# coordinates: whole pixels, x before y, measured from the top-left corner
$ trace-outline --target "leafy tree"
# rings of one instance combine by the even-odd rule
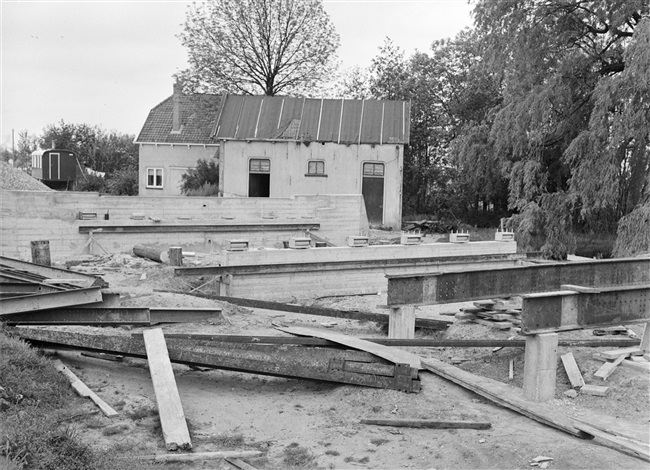
[[[565,239],[567,229],[612,230],[620,217],[631,210],[643,191],[649,151],[647,133],[650,126],[650,115],[647,111],[649,55],[647,51],[647,25],[650,6],[645,0],[599,0],[588,2],[576,0],[551,0],[543,2],[528,0],[501,2],[480,0],[474,11],[476,26],[485,46],[483,57],[490,71],[501,83],[502,103],[493,108],[488,141],[499,161],[503,174],[509,178],[509,206],[523,217],[538,217],[537,221],[524,222],[525,227],[541,227],[545,251],[549,257],[563,258],[571,248],[571,241]]]
[[[179,37],[188,51],[190,67],[179,74],[186,87],[194,91],[220,93],[224,91],[249,94],[260,93],[267,95],[307,92],[331,74],[336,51],[339,45],[339,38],[320,0],[212,0],[191,6],[188,10],[183,30]]]
[[[192,192],[195,192],[191,195],[197,195],[195,191],[202,190],[209,191],[212,195],[216,195],[213,188],[206,188],[205,185],[211,185],[218,189],[219,177],[219,168],[215,160],[206,161],[205,159],[199,159],[195,168],[188,168],[188,171],[182,175],[181,190],[182,193],[188,195]]]
[[[138,147],[133,142],[135,136],[127,134],[121,134],[114,131],[107,132],[99,127],[85,124],[71,124],[62,120],[57,124],[53,124],[46,126],[39,140],[41,148],[58,148],[71,150],[75,152],[79,161],[98,171],[105,172],[109,174],[130,166],[137,166],[138,158]]]

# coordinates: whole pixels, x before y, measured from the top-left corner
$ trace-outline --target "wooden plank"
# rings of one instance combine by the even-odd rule
[[[236,458],[229,457],[224,459],[224,460],[240,470],[257,470],[256,468]]]
[[[500,405],[510,409],[541,423],[555,428],[575,436],[583,438],[588,435],[577,429],[565,413],[558,411],[549,405],[529,401],[524,398],[520,389],[491,379],[479,376],[432,358],[422,359],[422,366],[427,370],[437,375],[453,382]]]
[[[632,355],[642,355],[642,350],[638,347],[630,347],[626,348],[608,351],[600,352],[600,355],[604,358],[610,360],[614,360],[618,358],[622,355],[626,357]]]
[[[59,359],[53,360],[56,370],[66,376],[75,390],[80,396],[90,398],[101,410],[107,417],[111,418],[118,415],[118,412],[113,409],[80,380],[72,371],[63,364]]]
[[[600,396],[606,396],[607,391],[609,387],[598,386],[596,385],[586,384],[581,387],[580,392],[587,395]]]
[[[573,388],[581,387],[585,385],[584,380],[573,355],[572,352],[570,352],[560,356],[566,372],[570,382]]]
[[[324,339],[353,348],[368,352],[396,364],[409,364],[410,367],[420,369],[422,368],[419,357],[405,351],[395,348],[385,346],[338,333],[329,331],[300,327],[282,327],[276,326],[276,329],[292,334],[300,336],[310,336]]]
[[[624,360],[618,365],[624,367],[641,371],[650,371],[650,363],[647,364],[643,363],[639,363],[628,360]],[[599,353],[594,353],[592,358],[603,361],[608,361]]]
[[[578,421],[574,421],[574,426],[578,429],[602,441],[615,449],[635,456],[642,460],[650,462],[650,447],[629,439],[605,432],[587,424]]]
[[[197,452],[182,454],[169,454],[147,455],[137,456],[137,460],[149,460],[157,462],[184,462],[206,460],[213,460],[231,458],[254,458],[263,456],[262,451],[217,451],[213,452]]]
[[[611,376],[616,369],[619,364],[625,359],[626,355],[620,355],[617,359],[612,362],[607,362],[600,367],[594,374],[595,378],[596,377],[602,378],[605,382],[609,376]]]
[[[191,440],[182,407],[163,333],[160,328],[148,329],[143,331],[144,340],[148,362],[157,402],[163,435],[167,450],[188,449],[192,448]]]
[[[650,445],[650,427],[646,424],[638,424],[626,420],[605,415],[601,415],[589,414],[589,417],[574,418],[574,420],[584,423],[608,433]]]
[[[491,428],[491,423],[487,422],[463,421],[447,421],[425,420],[393,419],[361,419],[359,423],[363,424],[383,426],[402,427],[424,428],[435,429],[487,429]]]
[[[642,350],[644,354],[650,352],[650,322],[648,322],[645,326],[640,346],[641,352]]]

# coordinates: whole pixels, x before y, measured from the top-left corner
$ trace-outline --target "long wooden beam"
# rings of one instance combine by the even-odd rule
[[[650,282],[650,257],[642,258],[616,259],[581,262],[571,262],[502,268],[476,269],[460,272],[453,272],[426,274],[388,275],[388,306],[409,305],[423,305],[467,301],[560,290],[562,284],[573,284],[597,287]]]
[[[168,338],[167,343],[170,361],[182,364],[284,377],[310,379],[416,392],[420,390],[417,370],[402,364],[394,365],[365,352],[330,348],[309,348],[301,346],[292,347],[272,345],[225,343],[205,343],[201,341],[191,341]],[[111,353],[134,357],[146,358],[143,335],[108,334],[104,332],[86,333],[17,327],[9,330],[14,334],[37,345],[50,348],[70,348]]]
[[[118,307],[80,307],[78,308],[62,308],[7,315],[1,319],[10,325],[100,325],[105,326],[128,325],[139,325],[146,326],[159,323],[187,323],[204,321],[221,314],[221,309],[189,309]]]
[[[99,288],[94,287],[92,288],[85,288],[38,294],[5,298],[0,298],[0,316],[3,317],[12,314],[57,308],[94,303],[102,301],[102,295]]]
[[[204,294],[195,292],[190,294],[199,297],[222,301],[245,307],[288,312],[302,314],[340,318],[363,321],[371,321],[388,324],[389,320],[389,314],[343,310],[314,306],[304,306],[270,301]],[[449,321],[418,318],[416,321],[416,327],[421,328],[426,328],[434,330],[444,330],[453,322]],[[176,291],[167,291],[178,293],[187,293]]]
[[[522,322],[521,327],[523,332],[527,334],[534,334],[622,324],[643,323],[650,321],[650,283],[638,285],[607,287],[586,289],[578,287],[569,290],[523,295]]]
[[[349,261],[314,262],[298,263],[283,263],[259,265],[213,266],[178,267],[174,271],[176,276],[223,275],[268,274],[322,271],[358,270],[362,269],[409,267],[414,269],[432,266],[442,266],[449,264],[469,263],[476,264],[485,263],[486,265],[493,262],[510,260],[514,263],[526,256],[518,254],[495,254],[491,255],[455,256],[423,258],[423,257],[399,259],[389,258]]]
[[[175,224],[135,225],[89,225],[79,226],[79,233],[90,233],[91,231],[95,234],[100,233],[173,233],[206,232],[214,233],[223,232],[242,232],[265,231],[290,231],[317,230],[321,227],[319,223],[273,223],[251,224],[243,223],[239,224]]]
[[[305,337],[266,336],[228,335],[165,333],[167,339],[182,339],[202,341],[266,344],[299,345],[319,346],[324,347],[336,345],[332,342],[324,339]],[[504,339],[488,340],[442,340],[423,338],[409,339],[359,338],[364,340],[388,346],[401,347],[428,347],[439,348],[456,347],[460,348],[467,347],[484,347],[488,348],[501,347],[510,347],[521,348],[525,347],[525,340],[508,340]],[[559,346],[565,347],[600,347],[621,348],[639,346],[639,340],[631,339],[616,340],[608,339],[580,340],[560,339]]]

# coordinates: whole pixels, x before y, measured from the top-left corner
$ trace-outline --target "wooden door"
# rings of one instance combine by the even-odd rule
[[[367,216],[370,224],[379,225],[383,224],[384,187],[384,163],[363,163],[362,194],[364,198]]]

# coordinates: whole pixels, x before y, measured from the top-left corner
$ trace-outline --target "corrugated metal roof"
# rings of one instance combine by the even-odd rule
[[[214,143],[211,134],[220,109],[222,95],[195,94],[193,95],[180,95],[182,129],[180,133],[172,133],[173,111],[173,95],[168,98],[151,110],[135,143],[163,143],[186,144],[207,144]]]
[[[288,140],[312,142],[332,142],[350,144],[358,143],[373,144],[395,143],[406,144],[409,140],[409,125],[410,103],[402,101],[354,100],[313,99],[269,96],[249,96],[227,95],[212,134],[213,139],[250,140]]]
[[[306,142],[331,142],[347,144],[363,143],[367,144],[408,143],[410,103],[401,101],[314,99],[268,96],[212,95],[197,94],[180,96],[182,132],[172,134],[173,110],[173,95],[151,110],[136,142],[141,143],[210,144],[223,140],[288,140]]]

